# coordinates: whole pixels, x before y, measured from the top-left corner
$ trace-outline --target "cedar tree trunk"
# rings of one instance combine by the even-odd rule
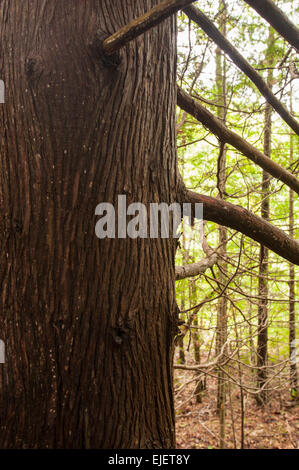
[[[177,199],[178,181],[175,144],[176,70],[176,21],[174,16],[130,43],[113,57],[105,58],[101,49],[102,40],[157,4],[157,0],[138,0],[126,2],[122,0],[3,0],[0,5],[0,75],[6,86],[6,104],[0,106],[0,257],[0,336],[6,344],[6,363],[0,366],[0,448],[174,448],[174,417],[172,387],[172,356],[177,314],[174,284],[174,259],[176,244],[174,239],[98,239],[95,235],[95,208],[101,201],[116,203],[118,194],[126,194],[128,202],[173,202]]]

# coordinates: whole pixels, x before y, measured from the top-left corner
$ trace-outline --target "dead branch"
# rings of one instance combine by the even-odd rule
[[[178,87],[177,94],[178,106],[191,115],[217,136],[221,141],[230,144],[241,152],[248,158],[266,171],[274,177],[284,183],[299,194],[299,180],[291,173],[265,155],[240,136],[226,127],[221,121],[202,105]]]
[[[176,266],[175,270],[176,276],[176,280],[180,280],[184,279],[188,277],[194,277],[199,275],[199,274],[203,273],[209,268],[216,264],[218,258],[216,253],[211,256],[203,259],[196,263],[191,264],[183,266]]]
[[[164,1],[140,17],[134,20],[106,39],[103,43],[103,50],[108,55],[112,55],[122,47],[140,35],[144,33],[181,9],[194,2],[196,0],[164,0]]]
[[[260,92],[282,118],[293,130],[299,136],[299,124],[296,120],[281,102],[276,97],[263,79],[259,74],[238,51],[224,36],[215,26],[209,18],[202,12],[194,6],[190,6],[184,9],[184,13],[193,21],[200,26],[207,35],[228,55],[238,68],[244,72],[257,87]]]

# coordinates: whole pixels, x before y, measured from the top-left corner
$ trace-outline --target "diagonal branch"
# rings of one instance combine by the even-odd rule
[[[197,276],[202,273],[206,272],[207,268],[212,268],[217,262],[218,258],[218,254],[210,247],[207,241],[205,234],[203,229],[202,236],[202,242],[201,242],[203,250],[206,255],[207,256],[199,261],[199,262],[182,266],[176,266],[175,268],[176,280],[182,280],[189,277],[193,277]],[[203,227],[205,223],[203,220]]]
[[[245,2],[253,8],[279,33],[295,48],[299,51],[299,30],[275,4],[272,0],[245,0]]]
[[[215,253],[208,257],[207,257],[203,259],[196,263],[190,264],[183,266],[176,266],[175,270],[176,280],[182,280],[189,277],[193,277],[197,276],[202,273],[204,273],[207,269],[212,267],[216,264],[218,257],[216,253]]]
[[[111,55],[126,44],[160,23],[164,20],[178,11],[194,2],[196,0],[165,0],[151,10],[133,21],[106,39],[103,43],[103,50],[107,55]]]
[[[299,194],[299,180],[291,173],[265,155],[240,136],[226,127],[222,122],[203,106],[180,88],[178,86],[177,96],[178,102],[178,106],[199,121],[219,138],[223,142],[230,144],[244,154],[245,156],[258,165],[274,177],[286,184],[298,194]]]
[[[234,229],[248,236],[294,264],[299,265],[299,243],[295,240],[291,238],[284,232],[278,228],[247,210],[239,206],[229,203],[225,201],[190,191],[186,191],[185,202],[194,203],[199,203],[203,204],[204,214],[204,219]]]
[[[259,74],[227,39],[222,34],[214,25],[209,18],[198,9],[193,6],[184,9],[184,13],[193,21],[200,26],[207,35],[227,54],[239,69],[245,73],[256,86],[260,92],[282,118],[293,130],[299,136],[299,124],[286,108],[276,97],[263,79]]]

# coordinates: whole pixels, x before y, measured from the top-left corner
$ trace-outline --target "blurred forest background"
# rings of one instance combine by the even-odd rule
[[[176,281],[178,301],[184,323],[180,328],[175,358],[175,377],[178,448],[299,448],[299,412],[297,366],[299,324],[296,315],[298,311],[298,268],[241,234],[213,223],[204,223],[204,238],[196,224],[193,230],[185,227],[181,238],[176,263],[181,266],[198,262],[208,256],[211,265],[197,276]],[[179,16],[179,46],[178,85],[225,123],[228,127],[278,163],[299,175],[299,141],[277,113],[271,109],[256,87],[194,22],[181,12]],[[223,146],[212,133],[192,117],[178,108],[177,122],[179,163],[181,172],[188,188],[240,205],[272,222],[294,238],[298,238],[299,228],[298,220],[299,202],[293,192],[252,163],[234,148],[228,145]],[[242,1],[202,0],[198,6],[264,79],[277,98],[298,118],[299,62],[294,49],[260,16]],[[275,2],[294,23],[298,24],[298,2],[283,0]]]

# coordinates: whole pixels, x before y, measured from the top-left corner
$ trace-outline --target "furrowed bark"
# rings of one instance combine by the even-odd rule
[[[253,8],[280,34],[296,49],[299,50],[299,30],[288,18],[275,4],[272,0],[245,0],[245,2]]]
[[[264,245],[271,250],[294,264],[299,265],[299,243],[290,237],[284,232],[278,228],[247,210],[239,206],[208,196],[196,193],[188,190],[185,195],[184,202],[197,203],[202,203],[204,206],[204,220],[215,222],[238,231],[248,236],[254,240]]]
[[[110,55],[114,54],[118,50],[126,44],[160,23],[170,16],[174,14],[181,9],[194,2],[196,0],[166,0],[159,4],[148,12],[129,23],[111,36],[104,40],[103,47],[105,54]]]
[[[200,26],[207,35],[227,54],[239,69],[245,73],[256,86],[260,92],[282,118],[293,130],[299,136],[299,124],[280,101],[276,97],[261,76],[256,71],[238,51],[221,33],[207,16],[194,6],[190,6],[184,9],[184,13],[193,21]]]
[[[223,142],[231,145],[242,153],[248,158],[266,171],[274,177],[284,183],[299,194],[299,180],[294,175],[266,156],[240,136],[226,127],[219,119],[203,106],[180,88],[178,86],[177,97],[177,103],[179,107],[190,114],[212,132]]]
[[[6,363],[0,365],[0,449],[175,448],[172,372],[174,339],[177,331],[178,309],[176,302],[174,258],[177,244],[175,239],[98,239],[95,234],[95,209],[100,202],[117,204],[118,194],[127,194],[127,202],[174,202],[177,198],[176,119],[176,20],[174,15],[148,33],[141,48],[131,42],[122,53],[122,61],[117,70],[104,66],[99,52],[90,47],[99,29],[114,31],[156,4],[158,0],[86,0],[82,1],[2,0],[0,4],[0,77],[8,84],[6,105],[0,105],[0,337],[6,348]]]

